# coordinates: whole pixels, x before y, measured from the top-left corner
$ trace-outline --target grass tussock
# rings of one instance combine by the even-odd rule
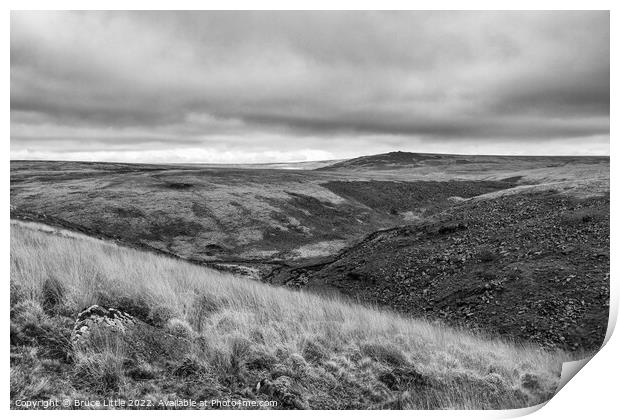
[[[469,409],[514,408],[537,404],[553,396],[563,361],[569,359],[565,353],[548,353],[532,347],[487,338],[331,298],[277,288],[175,260],[86,238],[38,231],[35,225],[11,224],[11,398],[108,398],[147,399],[156,402],[184,398],[202,399],[277,400],[279,407],[340,409],[347,408],[462,408]],[[170,345],[146,336],[113,333],[95,340],[96,345],[76,347],[69,342],[74,318],[81,310],[94,304],[121,309],[168,337],[173,337]],[[143,341],[149,352],[137,352],[131,349]]]

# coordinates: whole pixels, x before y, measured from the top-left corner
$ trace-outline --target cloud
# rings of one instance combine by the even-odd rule
[[[188,150],[198,159],[216,159],[226,155],[251,161],[299,156],[353,156],[379,150],[447,149],[455,153],[513,150],[515,144],[531,153],[591,152],[609,149],[609,12],[476,12],[11,12],[11,156],[55,156],[105,156],[107,148],[115,148],[115,159],[141,160],[138,152],[164,162],[181,155],[173,151]],[[579,150],[585,139],[599,143]]]

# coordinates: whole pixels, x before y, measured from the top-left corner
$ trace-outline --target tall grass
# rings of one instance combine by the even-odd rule
[[[201,345],[169,362],[175,369],[143,366],[144,371],[161,369],[158,374],[137,376],[127,373],[136,366],[125,366],[119,362],[123,356],[117,345],[98,355],[78,353],[60,367],[65,392],[79,395],[171,398],[172,395],[189,397],[232,394],[257,399],[251,391],[261,377],[276,379],[280,376],[290,377],[296,394],[311,408],[513,408],[541,403],[553,394],[566,353],[547,353],[532,346],[505,342],[351,303],[338,299],[278,288],[180,261],[68,233],[41,231],[36,224],[11,223],[11,300],[13,329],[23,335],[24,317],[40,317],[38,324],[70,329],[69,320],[86,307],[95,304],[120,308],[156,327],[167,329]],[[28,364],[15,362],[12,366],[12,397],[25,396],[47,374],[45,369],[34,375]],[[199,395],[182,384],[186,380],[170,373],[187,365],[189,359],[202,383],[213,388]],[[106,389],[94,389],[84,378],[90,375],[97,379],[96,371],[115,378]],[[42,353],[27,360],[46,360],[39,340],[29,347],[21,342],[16,350]],[[169,378],[164,386],[161,377]]]

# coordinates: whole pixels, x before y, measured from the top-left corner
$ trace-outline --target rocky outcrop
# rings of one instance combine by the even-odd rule
[[[96,352],[104,349],[107,345],[107,339],[102,340],[101,337],[112,337],[123,342],[127,358],[136,361],[146,361],[150,363],[165,364],[168,359],[181,357],[189,352],[192,342],[188,337],[175,334],[163,329],[149,324],[123,311],[113,308],[105,308],[98,305],[94,305],[79,313],[74,325],[71,340],[76,351],[87,348]]]
[[[75,344],[86,342],[94,330],[104,328],[122,333],[126,333],[127,329],[136,325],[137,321],[134,317],[117,309],[111,308],[107,309],[98,305],[93,305],[79,313],[74,325],[71,340]]]

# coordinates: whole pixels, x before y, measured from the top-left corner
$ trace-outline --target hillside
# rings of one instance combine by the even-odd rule
[[[150,165],[73,162],[11,161],[11,217],[51,224],[140,248],[149,249],[201,263],[225,263],[265,272],[300,259],[310,261],[332,255],[377,230],[404,225],[452,206],[454,197],[466,198],[536,188],[561,190],[568,194],[590,195],[609,189],[609,158],[540,158],[431,155],[393,153],[340,162],[330,167],[312,170],[276,169],[269,165]],[[301,167],[313,168],[318,165],[307,163]],[[400,165],[415,159],[416,165]]]
[[[11,217],[55,225],[135,246],[151,249],[199,262],[277,262],[330,255],[375,230],[404,224],[410,217],[450,204],[446,199],[457,192],[469,197],[516,186],[514,182],[474,180],[456,180],[443,182],[386,180],[376,182],[329,176],[313,171],[217,167],[132,165],[61,162],[13,162],[11,166]],[[369,199],[382,194],[380,202]]]
[[[609,220],[609,194],[595,197],[579,198],[549,190],[542,192],[513,194],[461,201],[429,218],[411,222],[409,226],[390,229],[372,234],[325,263],[274,271],[268,280],[272,283],[325,292],[333,292],[416,316],[442,320],[452,325],[483,331],[517,340],[530,340],[548,348],[563,348],[569,350],[596,350],[601,346],[607,327],[609,304],[610,239]]]
[[[11,217],[69,229],[120,244],[246,275],[265,282],[351,298],[404,313],[517,340],[529,340],[548,348],[584,351],[596,350],[603,338],[607,321],[609,286],[609,157],[529,157],[424,155],[398,152],[338,162],[336,169],[286,170],[267,167],[188,165],[147,165],[75,162],[39,162],[17,161],[11,163]]]
[[[428,167],[459,167],[463,169],[468,166],[472,168],[488,170],[495,169],[513,169],[517,167],[528,168],[554,167],[577,163],[594,165],[609,162],[609,157],[601,156],[522,156],[512,155],[508,156],[494,155],[466,155],[419,153],[397,151],[386,153],[359,157],[327,164],[316,170],[353,170],[357,171],[370,170],[379,170],[386,171],[392,169],[401,169],[406,168],[410,169]]]
[[[154,403],[153,409],[172,404],[179,398],[193,398],[197,400],[232,399],[247,403],[275,401],[278,408],[473,408],[480,409],[524,407],[542,402],[553,396],[562,363],[571,357],[562,351],[548,352],[526,345],[515,345],[451,328],[329,298],[274,287],[150,253],[125,248],[94,239],[40,225],[11,222],[11,400],[60,398],[103,399],[143,399]],[[109,312],[108,307],[115,326],[103,326],[87,335],[86,317]]]

